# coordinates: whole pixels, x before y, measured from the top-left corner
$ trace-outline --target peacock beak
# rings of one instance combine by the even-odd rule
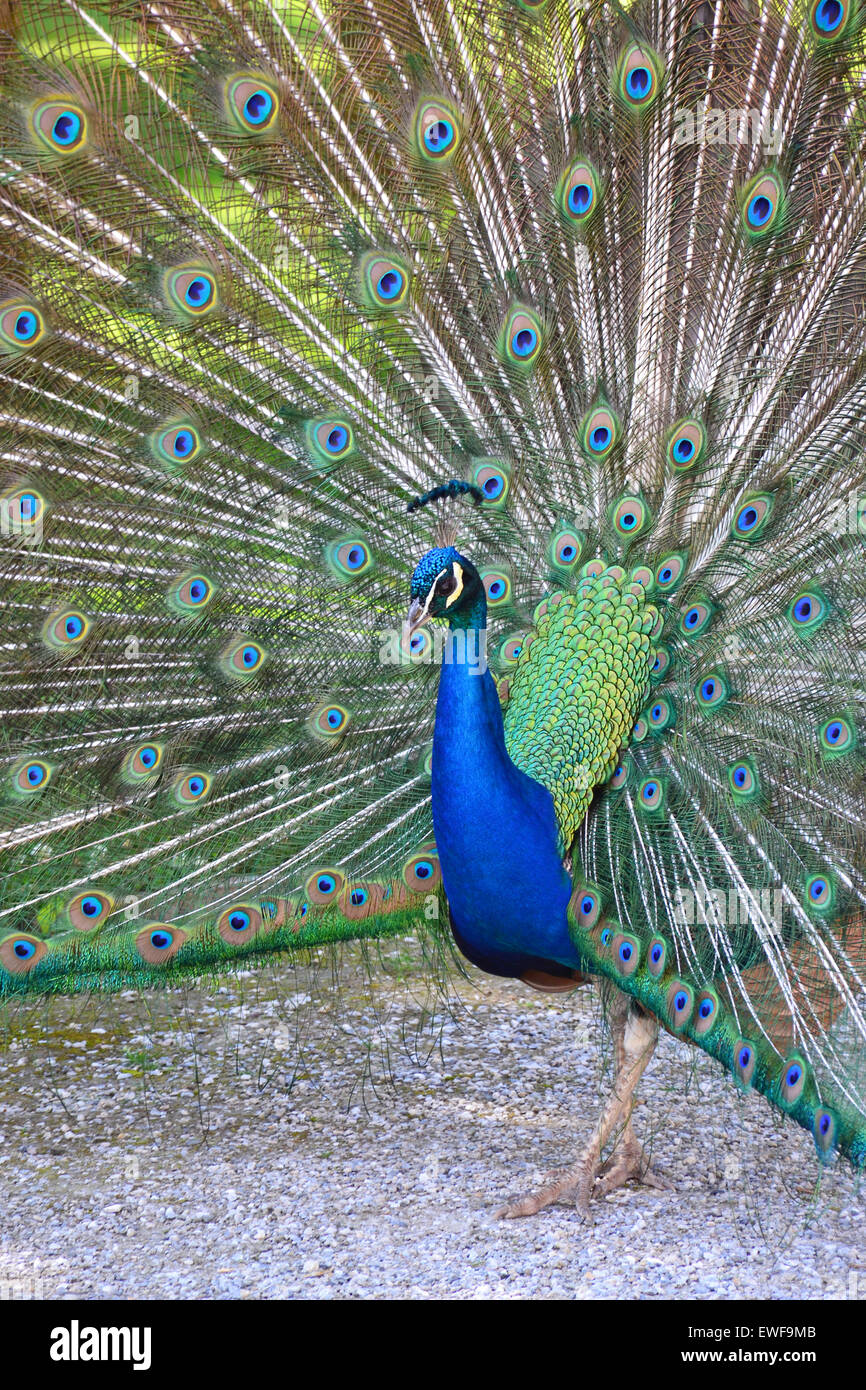
[[[409,642],[414,632],[430,620],[429,603],[422,604],[420,600],[416,598],[411,602],[402,632],[402,644],[407,651]]]

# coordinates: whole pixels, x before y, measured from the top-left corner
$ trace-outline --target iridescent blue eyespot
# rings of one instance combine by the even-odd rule
[[[663,947],[658,943],[652,947],[650,955],[653,963],[658,964],[663,959],[664,953]]]
[[[27,342],[34,336],[39,326],[38,317],[31,310],[25,310],[16,317],[13,330],[15,338],[22,342]]]
[[[538,343],[538,336],[534,329],[527,327],[522,327],[513,335],[511,343],[512,349],[518,358],[526,358],[534,352]]]
[[[695,452],[695,444],[690,438],[684,437],[677,440],[672,447],[672,454],[675,461],[680,464],[685,464],[692,458]]]
[[[36,949],[33,943],[19,938],[15,943],[13,949],[15,956],[21,960],[26,960],[32,958]]]
[[[150,943],[155,949],[160,951],[168,948],[172,943],[172,938],[170,934],[162,931],[153,931],[150,935]]]
[[[39,764],[32,764],[26,768],[26,779],[29,785],[33,787],[39,786],[45,779],[46,774],[43,766]]]
[[[67,147],[78,141],[82,127],[82,122],[78,114],[70,110],[64,110],[57,117],[52,127],[52,138],[58,146]]]
[[[759,194],[750,201],[747,214],[750,224],[755,227],[762,227],[769,219],[773,210],[773,205],[768,197],[764,194]]]
[[[377,282],[377,292],[383,301],[392,301],[400,295],[404,284],[404,278],[401,272],[395,268],[391,268],[381,275]]]
[[[751,1049],[747,1046],[745,1046],[740,1049],[738,1056],[738,1065],[744,1070],[747,1068],[751,1060],[752,1054]]]
[[[603,946],[607,946],[611,941],[613,933],[611,928],[605,926],[600,933],[600,941]]]
[[[230,914],[228,921],[231,929],[237,932],[244,931],[249,927],[251,919],[248,913],[242,910],[236,910]]]
[[[203,778],[194,775],[188,779],[187,787],[191,796],[198,797],[204,791],[205,785]]]
[[[621,943],[619,950],[619,958],[624,963],[630,961],[634,953],[634,949],[631,943],[627,941]]]
[[[80,635],[83,630],[84,625],[82,619],[75,614],[71,614],[65,619],[64,628],[66,634],[70,639],[74,639]]]
[[[360,888],[355,888],[351,890],[349,897],[352,906],[359,907],[363,906],[368,901],[369,895],[366,889]]]
[[[81,900],[80,905],[81,912],[86,916],[91,918],[100,914],[103,909],[103,905],[100,900],[92,896],[86,896]]]
[[[706,998],[701,1001],[698,1012],[701,1019],[707,1019],[711,1017],[715,1009],[715,1004],[711,999]]]
[[[612,438],[612,431],[605,425],[594,427],[589,436],[589,441],[592,449],[599,452],[607,448],[611,442]]]
[[[793,1064],[788,1070],[785,1077],[785,1084],[789,1087],[794,1087],[800,1079],[802,1072],[802,1068],[797,1064]]]
[[[192,433],[189,429],[181,428],[176,431],[172,446],[173,452],[177,458],[186,458],[195,446],[196,441]]]
[[[425,130],[423,135],[425,146],[431,154],[437,155],[448,149],[454,140],[454,127],[449,120],[443,118],[431,123]]]
[[[331,894],[335,891],[336,884],[332,875],[323,875],[318,876],[317,883],[317,887],[319,892],[325,895]]]
[[[578,183],[572,186],[568,194],[567,202],[569,210],[576,216],[582,216],[588,212],[592,205],[594,198],[594,191],[588,183]]]
[[[627,93],[636,101],[642,101],[648,94],[652,85],[652,77],[648,68],[641,66],[636,66],[627,74],[625,84]]]
[[[267,122],[274,108],[274,101],[270,93],[262,89],[258,89],[249,96],[244,104],[244,115],[251,126],[257,126]]]
[[[189,598],[192,603],[199,604],[207,597],[208,587],[202,579],[197,579],[192,581],[189,587]]]
[[[332,453],[339,453],[345,448],[348,442],[349,438],[348,430],[342,425],[335,425],[331,431],[327,434],[325,442],[326,449]]]
[[[196,276],[190,282],[185,291],[184,299],[191,308],[200,309],[207,304],[212,294],[212,286],[206,278],[201,276]]]
[[[581,901],[580,909],[584,914],[588,915],[592,912],[595,905],[594,899],[589,895],[585,895]]]

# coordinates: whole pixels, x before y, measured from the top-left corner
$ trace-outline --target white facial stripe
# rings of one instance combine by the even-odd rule
[[[456,581],[456,586],[452,593],[446,598],[446,608],[450,607],[459,597],[464,587],[463,570],[460,564],[455,561],[452,566]]]

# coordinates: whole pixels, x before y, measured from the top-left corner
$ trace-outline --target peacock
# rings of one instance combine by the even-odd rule
[[[0,993],[5,997],[166,986],[330,942],[436,931],[480,970],[556,993],[598,983],[615,1043],[614,1088],[578,1157],[500,1211],[516,1217],[568,1199],[586,1216],[591,1200],[633,1180],[663,1187],[631,1125],[636,1088],[662,1028],[719,1061],[718,1083],[754,1091],[813,1135],[819,1160],[866,1165],[866,714],[866,468],[866,13],[860,0],[155,0],[23,0],[3,13],[0,202],[2,693]]]

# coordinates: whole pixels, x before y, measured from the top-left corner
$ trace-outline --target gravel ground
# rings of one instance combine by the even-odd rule
[[[753,1096],[743,1100],[712,1061],[664,1036],[642,1086],[635,1124],[676,1191],[623,1190],[596,1205],[591,1226],[563,1205],[524,1221],[496,1222],[491,1213],[504,1196],[533,1187],[547,1168],[560,1165],[590,1132],[610,1062],[593,990],[549,998],[471,970],[468,982],[450,974],[450,1010],[432,997],[415,945],[391,942],[369,980],[360,948],[345,950],[337,987],[326,968],[287,964],[190,991],[18,1004],[3,1018],[0,1167],[5,1216],[0,1244],[0,1298],[278,1298],[866,1298],[866,1193],[840,1164],[819,1178],[811,1139]]]

